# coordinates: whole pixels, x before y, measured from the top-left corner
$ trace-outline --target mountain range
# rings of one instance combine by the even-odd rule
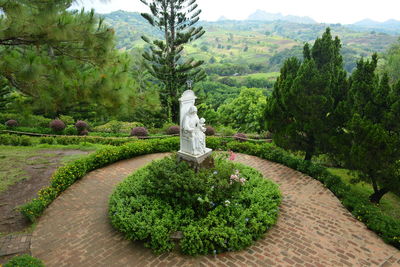
[[[309,17],[305,17],[290,15],[283,15],[280,13],[269,13],[265,11],[261,10],[257,10],[248,17],[247,20],[256,21],[280,21],[278,20],[292,22],[296,23],[311,24],[317,23],[316,21]]]

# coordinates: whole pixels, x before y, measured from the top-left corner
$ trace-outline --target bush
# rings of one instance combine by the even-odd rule
[[[247,136],[245,134],[241,133],[236,133],[234,136],[235,140],[242,142],[248,141],[247,140]]]
[[[80,133],[83,131],[88,129],[88,124],[85,122],[80,120],[76,122],[75,126],[79,134]]]
[[[131,136],[141,137],[145,137],[149,135],[147,129],[143,127],[136,127],[134,128],[133,128],[131,132]]]
[[[60,117],[59,117],[61,121],[62,121],[67,125],[73,125],[75,120],[74,119],[73,117],[65,115],[60,115]]]
[[[133,128],[138,127],[142,127],[143,125],[142,123],[134,122],[129,122],[115,121],[115,120],[107,123],[103,125],[97,126],[90,130],[97,132],[114,133],[120,133],[118,132],[130,134],[132,129]]]
[[[25,254],[26,255],[16,256],[14,257],[7,262],[4,266],[5,267],[45,267],[45,266],[42,261],[29,255]]]
[[[211,136],[215,135],[215,130],[214,128],[210,126],[206,126],[206,130],[205,133],[207,136]]]
[[[12,128],[16,127],[18,126],[18,122],[15,120],[8,120],[5,124],[7,127]]]
[[[227,126],[223,127],[219,127],[217,130],[221,135],[226,136],[233,136],[236,132],[237,131],[232,128]]]
[[[143,240],[146,246],[151,248],[158,253],[169,251],[174,247],[170,234],[179,231],[183,232],[183,238],[180,242],[180,247],[183,253],[191,255],[219,253],[226,251],[240,250],[250,245],[259,238],[276,223],[281,197],[278,187],[270,181],[263,178],[259,172],[249,167],[217,158],[215,168],[201,170],[197,173],[185,162],[179,162],[175,156],[157,161],[136,172],[119,185],[110,198],[109,215],[113,226],[125,234],[129,240]]]
[[[176,135],[180,134],[180,127],[176,125],[172,125],[174,126],[170,126],[167,130],[166,133],[169,135]]]
[[[75,126],[69,125],[71,126],[67,126],[64,132],[67,135],[78,135],[78,132]]]
[[[31,138],[27,136],[21,136],[5,134],[6,135],[0,135],[0,145],[4,145],[21,146],[31,146],[32,144],[32,138]]]
[[[169,138],[167,139],[159,140],[137,141],[133,143],[129,143],[119,147],[114,147],[102,149],[83,158],[68,164],[58,169],[52,176],[50,186],[46,187],[39,191],[38,198],[32,200],[21,207],[20,208],[21,213],[28,219],[33,222],[41,215],[44,210],[55,198],[76,181],[83,177],[87,173],[93,170],[100,168],[117,161],[126,159],[141,155],[152,153],[167,152],[173,151],[179,148],[179,138]],[[61,145],[64,140],[66,145],[71,140],[83,140],[79,137],[56,137],[57,143]],[[92,138],[86,136],[86,140]],[[2,136],[0,135],[0,141]]]
[[[66,127],[65,123],[62,121],[58,119],[55,119],[57,120],[53,120],[50,124],[50,127],[54,132],[59,133],[63,131]]]
[[[0,113],[0,123],[3,124],[8,120],[12,119],[18,121],[19,125],[29,127],[48,127],[51,120],[42,116],[32,115],[33,114],[15,113]]]

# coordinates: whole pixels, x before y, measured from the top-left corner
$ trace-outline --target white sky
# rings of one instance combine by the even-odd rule
[[[258,9],[266,11],[270,13],[280,13],[287,15],[308,16],[319,22],[349,24],[367,18],[379,21],[384,21],[390,19],[400,20],[400,0],[302,0],[197,0],[198,5],[202,10],[201,19],[211,21],[216,20],[220,17],[223,16],[229,19],[241,20],[246,18]],[[109,13],[116,10],[137,11],[141,12],[147,11],[146,6],[138,0],[76,0],[81,2],[78,6],[88,9],[93,8],[99,13]],[[109,2],[103,4],[102,1]]]

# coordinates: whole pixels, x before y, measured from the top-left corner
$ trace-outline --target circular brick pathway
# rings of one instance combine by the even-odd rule
[[[155,255],[140,243],[127,241],[111,227],[107,216],[108,198],[115,186],[133,171],[166,154],[153,154],[119,162],[104,168],[92,172],[72,186],[51,204],[39,221],[32,238],[31,249],[32,255],[43,260],[47,266],[217,266],[362,266],[400,266],[400,251],[382,241],[377,235],[370,231],[360,222],[354,219],[333,194],[317,181],[303,174],[281,165],[251,156],[239,154],[236,160],[259,169],[267,177],[278,183],[284,196],[277,225],[269,231],[266,237],[244,251],[212,256],[189,257],[180,255],[175,252],[161,255]]]

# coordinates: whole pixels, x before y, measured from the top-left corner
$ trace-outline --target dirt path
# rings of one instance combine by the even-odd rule
[[[155,255],[141,243],[126,241],[123,236],[111,227],[107,214],[109,196],[117,184],[133,171],[158,158],[162,158],[166,154],[153,154],[122,161],[92,172],[69,188],[57,199],[53,202],[40,219],[32,237],[31,250],[33,255],[43,260],[47,266],[198,266],[315,266],[319,267],[334,266],[400,266],[400,251],[385,243],[374,233],[368,230],[365,225],[353,218],[336,197],[320,183],[310,177],[281,165],[255,157],[238,154],[237,161],[257,168],[267,177],[281,185],[281,190],[284,196],[277,225],[269,231],[265,238],[260,240],[246,250],[214,256],[188,257],[173,253]]]

